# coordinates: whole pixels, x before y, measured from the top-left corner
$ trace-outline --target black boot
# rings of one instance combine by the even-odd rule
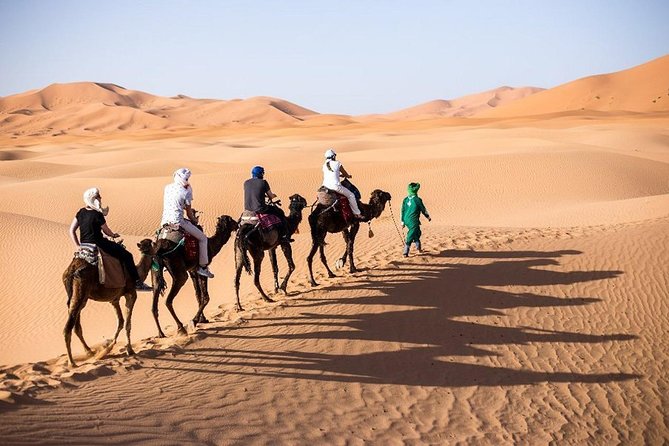
[[[150,286],[146,284],[139,279],[137,279],[135,283],[135,289],[139,291],[151,291],[153,288]]]

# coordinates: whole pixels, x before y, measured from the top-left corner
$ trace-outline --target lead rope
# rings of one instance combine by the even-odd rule
[[[396,220],[392,209],[392,205],[390,201],[388,201],[389,209],[390,209],[391,217],[397,232],[399,239],[400,237],[400,242],[403,247],[405,244],[405,238],[403,235],[403,230],[400,234],[400,231],[396,222]]]

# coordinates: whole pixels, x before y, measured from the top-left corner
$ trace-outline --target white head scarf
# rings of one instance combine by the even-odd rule
[[[189,186],[189,182],[188,181],[191,175],[191,171],[187,168],[179,168],[181,169],[177,169],[174,173],[174,182],[184,187],[188,187]]]
[[[100,201],[99,197],[100,193],[98,188],[94,187],[85,191],[83,195],[83,200],[86,206],[91,209],[95,210],[99,212],[105,216],[108,214],[109,208],[107,207],[103,208]]]

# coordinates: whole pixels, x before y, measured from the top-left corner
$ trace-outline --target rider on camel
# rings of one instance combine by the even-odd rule
[[[82,245],[95,245],[107,254],[119,259],[134,282],[137,290],[149,290],[152,288],[142,282],[139,276],[132,254],[124,248],[121,244],[109,240],[104,237],[103,233],[110,237],[116,238],[120,235],[111,230],[107,224],[105,217],[108,213],[109,209],[108,207],[103,208],[101,204],[101,195],[98,188],[90,188],[83,193],[83,200],[86,206],[80,209],[72,221],[70,228],[70,236],[77,249]],[[76,232],[78,228],[80,233],[80,238],[78,238]]]
[[[193,196],[192,188],[189,182],[191,171],[186,168],[180,168],[173,173],[173,182],[165,186],[164,191],[164,199],[163,212],[161,226],[170,225],[179,225],[183,230],[197,239],[199,247],[199,268],[196,269],[197,274],[210,278],[215,277],[208,267],[209,262],[208,253],[208,240],[206,236],[193,222],[197,222],[197,217],[191,207]],[[183,218],[185,210],[188,219]]]
[[[341,183],[341,176],[347,179],[353,177],[344,168],[340,162],[336,160],[336,155],[337,155],[333,149],[328,149],[325,153],[325,161],[322,168],[323,172],[323,186],[330,190],[345,196],[348,200],[355,219],[362,219],[363,217],[358,207],[356,198],[353,192],[346,188]]]
[[[283,210],[278,206],[265,203],[268,197],[271,201],[278,196],[272,192],[269,184],[264,178],[265,171],[263,167],[259,166],[254,166],[251,171],[252,178],[245,181],[243,186],[244,190],[244,210],[259,214],[269,214],[274,215],[280,218],[281,224],[276,226],[283,241],[293,242],[288,236],[288,228],[287,219]]]

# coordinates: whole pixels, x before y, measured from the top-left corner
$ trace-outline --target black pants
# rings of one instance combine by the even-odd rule
[[[139,280],[139,276],[132,254],[119,244],[105,239],[96,241],[97,246],[106,253],[118,259],[119,259],[130,275],[133,281]]]

